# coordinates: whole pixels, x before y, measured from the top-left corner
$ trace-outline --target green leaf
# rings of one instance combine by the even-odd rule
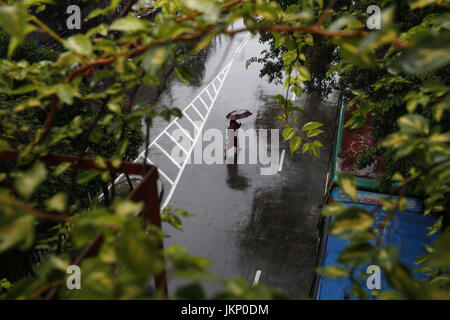
[[[414,261],[414,265],[416,265],[414,266],[422,264],[427,261],[429,260],[430,256],[430,254],[424,254],[420,256]]]
[[[89,37],[93,36],[97,34],[101,35],[105,37],[107,36],[108,32],[108,26],[105,24],[103,23],[99,25],[90,29],[86,34]]]
[[[185,218],[193,217],[195,215],[193,214],[181,209],[176,209],[175,208],[174,213],[181,216]]]
[[[333,202],[325,206],[322,210],[321,214],[326,217],[339,215],[340,214],[344,211],[345,211],[347,207],[341,203],[337,202]]]
[[[49,199],[45,202],[47,210],[50,211],[64,212],[66,208],[67,202],[67,195],[64,193],[58,193],[51,198]]]
[[[439,238],[435,241],[433,248],[433,253],[430,257],[429,261],[427,264],[434,267],[438,267],[447,268],[450,264],[450,232],[446,232],[441,234]]]
[[[121,200],[116,202],[115,202],[113,206],[115,214],[116,215],[120,217],[126,218],[129,217],[142,210],[144,204],[140,202],[138,203],[127,200]]]
[[[406,133],[413,134],[422,134],[426,135],[429,134],[429,120],[420,115],[414,114],[410,115],[407,115],[403,116],[397,120],[398,126],[400,127],[401,131]]]
[[[291,90],[294,94],[295,92],[296,97],[301,97],[303,93],[303,89],[300,85],[296,84],[294,84],[291,88]],[[301,106],[297,106],[302,109],[303,109],[303,111],[297,110],[303,113],[305,113],[305,111],[303,107]]]
[[[69,168],[71,167],[71,163],[69,162],[62,162],[62,163],[58,165],[53,174],[55,177],[59,176],[63,173]]]
[[[312,78],[311,77],[309,70],[304,66],[300,66],[297,70],[298,70],[298,74],[296,80],[297,82],[308,81]]]
[[[356,200],[356,193],[357,195],[356,186],[356,181],[353,175],[346,173],[338,172],[337,175],[338,179],[338,183],[341,187],[347,196],[352,200]]]
[[[107,106],[109,110],[117,115],[119,115],[123,112],[122,111],[120,104],[112,102],[109,102]]]
[[[316,157],[320,159],[320,147],[316,145],[318,144],[312,143],[309,149],[312,154]]]
[[[307,133],[307,137],[309,138],[314,137],[324,132],[324,130],[317,129],[313,129],[315,130],[312,130]]]
[[[6,140],[0,139],[0,153],[6,150],[10,149],[10,145],[9,144]]]
[[[5,279],[1,279],[0,282],[0,292],[2,292],[4,290],[9,291],[7,290],[11,289],[12,285],[10,282]]]
[[[183,3],[185,5],[194,11],[200,11],[204,12],[208,20],[216,21],[219,17],[220,9],[216,4],[214,1],[204,0],[184,0]]]
[[[298,136],[296,136],[291,140],[290,145],[290,150],[292,154],[297,150],[299,149],[302,143],[302,138]]]
[[[205,36],[203,37],[201,41],[199,41],[193,51],[196,55],[197,54],[203,49],[208,46],[211,42],[217,35],[217,33],[213,32],[215,33],[209,33]]]
[[[151,238],[143,231],[141,222],[137,219],[134,219],[127,222],[122,229],[120,236],[117,242],[117,252],[120,260],[124,267],[128,269],[138,277],[142,281],[147,281],[152,274],[158,274],[164,269],[163,256],[162,254],[158,253],[158,242]]]
[[[303,148],[302,152],[303,154],[308,151],[312,148],[312,143],[305,143],[304,145],[303,143]]]
[[[371,227],[375,220],[374,217],[361,208],[353,207],[349,208],[342,213],[335,217],[330,226],[330,234],[339,237],[346,239],[351,239],[360,237],[362,235],[366,236],[365,232]]]
[[[97,144],[101,142],[103,138],[103,130],[100,126],[96,126],[92,131],[89,136],[89,141]]]
[[[59,84],[55,86],[56,90],[56,93],[61,100],[66,104],[71,105],[73,104],[73,99],[77,97],[81,97],[76,86],[65,84]]]
[[[186,85],[188,85],[193,82],[198,82],[198,79],[196,73],[190,67],[186,66],[179,66],[175,67],[175,72],[178,78]]]
[[[118,146],[117,149],[118,154],[123,157],[125,154],[130,143],[131,142],[127,139],[125,139],[121,141]]]
[[[348,245],[340,254],[338,261],[344,264],[349,267],[356,267],[362,265],[367,262],[374,258],[377,253],[376,247],[367,242],[358,243],[360,242],[356,242]]]
[[[430,99],[430,97],[422,92],[418,93],[414,91],[411,91],[405,96],[404,101],[407,101],[407,109],[409,113],[413,113],[417,107],[419,105],[423,105],[421,106],[426,107]]]
[[[169,224],[173,227],[181,231],[183,230],[182,226],[182,222],[180,218],[177,216],[173,214],[163,213],[161,213],[161,220]]]
[[[273,97],[273,98],[278,101],[279,106],[280,105],[284,105],[286,101],[284,96],[279,94]]]
[[[355,280],[353,282],[352,280],[353,287],[351,291],[350,290],[350,295],[358,298],[361,300],[365,300],[368,298],[368,294],[366,290]]]
[[[158,71],[165,63],[169,57],[172,53],[173,45],[165,45],[153,46],[148,50],[146,52],[143,57],[142,66],[150,75],[155,75]]]
[[[255,14],[261,16],[266,21],[276,21],[279,15],[279,13],[276,9],[275,7],[267,6],[258,6],[257,8],[256,6]]]
[[[297,111],[302,113],[306,113],[306,111],[302,106],[296,105],[297,106],[293,106],[293,109]]]
[[[410,1],[410,8],[413,10],[434,4],[438,1],[436,0],[412,0],[414,1]]]
[[[133,32],[142,31],[146,29],[147,27],[145,23],[139,19],[136,18],[136,17],[128,16],[117,20],[110,26],[110,30],[114,30],[124,32]]]
[[[0,253],[20,245],[20,248],[24,250],[28,248],[32,245],[34,237],[34,230],[35,220],[34,216],[30,215],[18,215],[16,211],[14,211],[15,217],[13,218],[4,216],[4,208],[0,213]]]
[[[71,37],[66,41],[64,42],[64,46],[69,50],[74,53],[84,56],[88,56],[92,54],[92,50],[93,50],[92,44],[89,38],[86,36],[82,34],[78,34]]]
[[[412,74],[419,74],[427,72],[431,72],[442,67],[445,67],[450,61],[450,42],[446,39],[437,37],[429,35],[425,37],[412,47],[405,50],[400,57],[398,61],[399,66],[406,72]]]
[[[325,267],[320,267],[316,269],[316,272],[321,275],[326,277],[333,278],[337,278],[341,277],[348,276],[350,275],[348,271],[342,267],[338,266],[323,266]]]
[[[64,83],[59,83],[59,84],[40,87],[38,92],[39,94],[39,98],[47,97],[49,96],[56,95],[65,103],[70,105],[73,104],[73,98],[80,97],[80,93],[78,91],[78,87],[76,86]]]
[[[293,138],[297,130],[294,128],[287,128],[283,130],[282,134],[284,141],[285,141],[289,140]]]
[[[102,157],[98,155],[97,154],[94,158],[94,163],[98,168],[103,169],[107,169],[107,164],[106,160]]]
[[[122,160],[121,158],[117,156],[113,156],[111,159],[111,164],[114,168],[118,169],[122,164]]]
[[[177,118],[181,118],[183,115],[181,110],[177,108],[172,108],[170,111],[172,115],[176,116]]]
[[[436,104],[433,108],[433,110],[434,116],[437,121],[441,121],[445,111],[450,111],[450,95],[449,95],[441,101]]]
[[[121,2],[121,0],[111,0],[109,5],[104,8],[98,8],[94,10],[90,13],[86,19],[87,20],[93,19],[94,18],[100,15],[105,15],[110,14],[114,12]]]
[[[388,136],[383,140],[382,145],[387,148],[397,148],[410,141],[411,137],[410,135],[403,133],[396,132]]]
[[[78,175],[77,179],[77,183],[80,184],[84,184],[89,182],[97,177],[102,174],[102,172],[97,170],[87,170]]]
[[[321,147],[323,147],[323,145],[319,140],[315,140],[313,143],[313,145],[320,148]]]
[[[25,172],[21,172],[17,178],[16,178],[14,183],[16,191],[24,198],[29,198],[40,184],[46,180],[47,176],[47,170],[44,164],[39,161],[33,165],[31,169]]]
[[[428,228],[430,230],[427,235],[428,236],[430,236],[438,232],[442,229],[443,220],[443,216],[440,216],[434,224],[433,226]]]
[[[306,123],[303,127],[303,130],[301,131],[311,131],[316,129],[322,126],[323,126],[323,124],[318,122],[310,122]]]
[[[372,67],[374,63],[372,57],[369,52],[361,52],[358,48],[360,41],[355,39],[336,39],[335,41],[340,47],[339,52],[344,61],[352,65],[355,65],[367,68],[368,67]],[[338,19],[339,20],[342,18]]]
[[[0,7],[0,27],[11,35],[11,39],[8,50],[8,57],[12,57],[11,56],[17,47],[19,45],[23,42],[27,34],[37,28],[27,22],[28,18],[28,14],[26,8],[19,4],[10,6],[2,4]]]
[[[305,33],[304,39],[306,44],[310,46],[313,46],[314,44],[314,39],[312,35],[312,34],[307,33],[306,35]]]

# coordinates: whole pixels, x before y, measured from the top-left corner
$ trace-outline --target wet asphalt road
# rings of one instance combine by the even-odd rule
[[[284,294],[293,297],[307,296],[312,281],[318,236],[316,227],[318,222],[333,134],[337,100],[337,96],[330,96],[327,101],[321,101],[314,95],[305,94],[296,101],[306,108],[308,114],[302,116],[300,124],[310,121],[324,122],[325,133],[317,138],[324,144],[320,159],[298,152],[291,156],[288,144],[280,141],[280,153],[286,149],[285,157],[281,172],[267,176],[260,175],[260,165],[242,164],[187,164],[168,203],[174,208],[180,208],[192,213],[194,217],[183,219],[183,233],[165,224],[164,230],[167,235],[164,246],[183,245],[189,249],[190,254],[203,256],[211,260],[213,272],[223,278],[241,277],[253,284],[258,271],[260,282],[272,288],[280,288]],[[245,70],[246,61],[253,56],[259,56],[265,45],[260,44],[257,37],[251,37],[242,49],[247,34],[240,34],[231,39],[225,36],[217,38],[206,52],[192,60],[190,64],[197,72],[201,81],[198,85],[187,87],[173,76],[161,98],[166,105],[184,109],[213,78],[233,59],[232,64],[205,124],[204,131],[213,128],[224,130],[228,124],[224,116],[238,107],[244,107],[254,113],[250,118],[242,120],[243,128],[270,129],[281,128],[281,123],[274,118],[279,114],[274,108],[276,104],[272,96],[285,93],[283,87],[268,83],[266,79],[259,78],[260,65],[255,63]],[[177,171],[159,152],[151,149],[148,157],[172,177]],[[158,119],[151,131],[152,138],[156,137],[169,123]],[[205,283],[208,294],[214,294],[220,287],[214,283]],[[168,291],[173,292],[180,280],[171,279]],[[165,188],[165,200],[171,186],[162,178]],[[145,89],[138,98],[145,101],[146,95]]]

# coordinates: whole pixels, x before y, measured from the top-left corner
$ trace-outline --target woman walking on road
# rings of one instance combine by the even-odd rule
[[[241,119],[249,117],[249,116],[253,114],[247,110],[237,110],[230,112],[225,118],[230,119],[230,123],[228,129],[229,137],[228,135],[228,140],[226,144],[225,153],[225,159],[226,157],[226,153],[232,146],[232,142],[234,145],[236,154],[238,151],[238,131],[242,124],[236,121],[237,119]]]
[[[241,126],[242,125],[235,120],[231,120],[228,128],[229,130],[233,130],[232,133],[233,134],[232,137],[234,138],[234,142],[235,152],[239,151],[238,150],[238,130]],[[230,148],[231,146],[231,139],[230,141]]]

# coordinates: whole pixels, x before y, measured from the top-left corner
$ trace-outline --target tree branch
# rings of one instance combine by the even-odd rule
[[[26,204],[12,199],[10,198],[6,198],[0,197],[0,203],[7,206],[13,207],[17,209],[26,211],[30,213],[36,217],[40,219],[46,220],[50,220],[60,222],[67,222],[71,221],[70,217],[69,217],[65,215],[57,215],[51,214],[37,210]]]
[[[137,1],[138,0],[128,0],[127,3],[124,8],[120,13],[118,17],[119,19],[124,17],[127,16],[130,11],[132,7]]]
[[[317,22],[316,22],[314,26],[319,27],[321,26],[327,17],[330,11],[334,6],[336,2],[336,0],[331,0],[325,10],[319,18]]]

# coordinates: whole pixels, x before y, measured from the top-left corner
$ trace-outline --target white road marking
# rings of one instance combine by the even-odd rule
[[[193,103],[191,103],[191,108],[193,108],[201,118],[204,122],[205,119],[204,116],[203,116]]]
[[[194,148],[200,136],[207,119],[214,104],[219,95],[223,84],[231,68],[231,66],[234,61],[234,58],[223,68],[209,84],[204,87],[204,88],[183,111],[183,116],[187,118],[194,126],[198,130],[194,130],[194,137],[191,137],[178,122],[179,118],[174,119],[150,144],[147,149],[148,150],[153,146],[157,147],[173,162],[179,167],[179,171],[174,181],[172,181],[158,166],[158,170],[161,174],[172,186],[172,187],[167,197],[162,206],[163,208],[167,206],[172,197]],[[176,163],[172,157],[156,142],[166,133],[171,139],[172,137],[167,130],[175,123],[189,138],[192,142],[192,144],[186,155],[184,161],[180,164]],[[193,107],[203,120],[201,123],[200,128],[187,114],[187,110],[189,107]],[[205,106],[208,110],[204,117],[193,104],[198,98]],[[234,53],[240,54],[250,39],[252,34],[248,33]],[[211,101],[208,108],[201,96],[206,92]],[[143,157],[146,152],[145,149],[134,162],[138,162]],[[115,181],[115,184],[125,175],[121,174]],[[214,92],[214,98],[211,94],[209,89],[211,86]],[[259,281],[260,270],[255,280]],[[218,80],[219,84],[217,88],[215,81]],[[148,162],[154,165],[148,158]],[[284,149],[283,151],[283,158],[284,156]]]
[[[235,51],[235,54],[237,54],[245,41],[248,36],[248,34],[247,34],[239,45]]]
[[[191,136],[178,122],[174,122],[181,131],[192,141],[194,140]]]
[[[180,169],[181,169],[181,165],[173,158],[171,156],[166,150],[157,143],[155,141],[154,145],[167,157]]]
[[[185,153],[187,154],[187,150],[174,138],[173,137],[173,136],[166,131],[166,134],[178,147],[179,148]]]
[[[173,187],[174,183],[162,170],[158,170],[158,173],[162,175]],[[147,162],[148,162],[153,165],[154,165],[151,160],[147,158]]]
[[[282,150],[281,158],[279,168],[279,170],[277,171],[281,172],[282,170],[283,165],[285,156],[285,150]]]
[[[241,53],[247,44],[251,37],[251,34],[249,34],[249,35],[242,47],[240,49],[238,53],[239,54]]]
[[[257,285],[259,282],[261,274],[261,270],[257,270],[254,280],[253,285]]]
[[[176,179],[173,182],[163,171],[159,166],[157,171],[172,185],[171,190],[166,199],[162,207],[165,207],[171,199],[187,163],[190,157],[198,139],[201,135],[202,129],[205,124],[211,110],[218,96],[224,82],[234,61],[232,59],[215,78],[210,82],[203,89],[182,112],[184,117],[185,117],[193,124],[196,129],[195,137],[191,137],[183,128],[183,132],[193,141],[191,147],[188,151],[184,160],[180,166],[157,142],[164,134],[171,135],[167,130],[174,124],[181,128],[183,127],[178,122],[179,118],[176,118],[149,144],[148,149],[154,146],[158,147],[179,169]],[[193,102],[199,98],[205,92],[210,96],[211,102],[203,121],[200,127],[187,115],[187,109],[191,107]],[[220,84],[214,97],[211,96],[208,89],[219,75],[223,77],[223,80]],[[145,149],[134,162],[138,162],[145,155],[146,151]],[[122,174],[114,181],[117,183],[125,176]],[[150,164],[155,165],[148,158],[147,160]],[[100,195],[100,200],[104,195]]]
[[[251,33],[248,33],[247,35],[236,50],[235,53],[238,54],[240,53],[247,43],[251,36]]]
[[[209,97],[212,102],[213,98],[210,93],[209,90],[205,90],[205,91]]]
[[[207,110],[209,109],[209,108],[206,103],[201,96],[200,98],[199,96],[199,99]]]
[[[202,123],[200,127],[197,132],[197,136],[196,136],[186,157],[182,164],[179,172],[175,180],[170,192],[167,197],[162,206],[162,208],[166,207],[171,199],[181,177],[198,139],[200,138],[203,128],[215,102],[219,95],[221,89],[224,82],[222,82],[219,87],[217,92],[215,96],[212,100],[208,111],[204,118],[205,119]],[[228,74],[232,64],[234,61],[233,59],[224,69],[221,73],[225,73],[224,80]],[[212,82],[201,92],[202,94],[205,90],[208,94],[209,93],[207,89]],[[196,97],[194,101],[198,98]]]
[[[153,141],[149,146],[149,149],[155,143],[154,141],[158,140],[170,126],[174,123],[178,125],[177,123],[180,118],[175,118]],[[207,89],[211,85],[212,81],[207,85],[204,88],[192,101],[192,102],[199,98],[205,91],[210,95]],[[190,120],[197,129],[199,129],[199,128],[192,119],[188,116],[187,117],[186,110],[191,106],[191,102],[183,111],[183,115]],[[226,69],[225,78],[228,73],[229,69],[234,61],[233,59],[228,65],[224,67],[220,74],[224,72]],[[144,155],[146,151],[144,150],[140,155],[140,156]],[[210,108],[211,108],[214,102],[215,102],[215,98],[213,103],[211,103]],[[211,100],[213,100],[212,98],[211,96]]]

